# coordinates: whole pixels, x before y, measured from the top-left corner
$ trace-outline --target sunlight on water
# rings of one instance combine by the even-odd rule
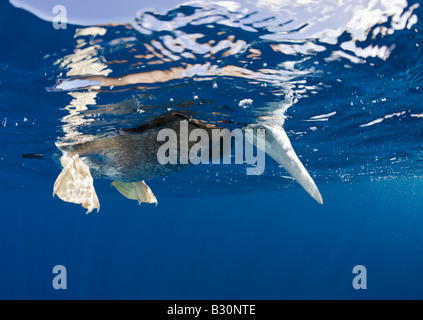
[[[141,8],[128,22],[76,27],[73,36],[68,39],[69,46],[58,52],[44,52],[43,62],[51,68],[47,90],[51,96],[58,95],[68,102],[55,107],[65,111],[55,138],[58,143],[83,142],[119,134],[120,130],[144,124],[166,112],[187,112],[200,121],[233,129],[263,121],[283,125],[299,157],[316,180],[322,182],[359,180],[364,176],[379,179],[409,176],[409,166],[420,159],[420,153],[409,152],[400,128],[407,123],[421,120],[421,111],[410,101],[419,90],[422,68],[421,63],[413,64],[421,54],[420,37],[419,3],[411,4],[404,0],[388,1],[262,1],[254,2],[218,1],[193,1],[158,12]],[[268,163],[268,169],[261,179],[278,180],[283,174],[275,163]],[[223,170],[222,176],[231,181],[241,174],[235,166]],[[17,126],[21,122],[10,115],[2,117],[1,127]],[[405,92],[409,92],[410,106],[400,104]],[[24,125],[36,122],[28,115]],[[419,136],[418,129],[413,129],[409,136]],[[405,47],[414,49],[405,55]],[[420,170],[412,173],[420,177]],[[213,180],[213,174],[204,181]]]

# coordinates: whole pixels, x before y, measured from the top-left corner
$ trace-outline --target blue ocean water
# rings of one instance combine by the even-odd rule
[[[0,1],[0,169],[2,174],[0,228],[0,299],[41,299],[423,299],[423,210],[422,129],[423,112],[422,9],[418,1],[360,1],[283,2],[261,1],[255,3],[228,2],[184,3],[159,13],[142,4],[129,23],[88,26],[68,25],[64,30],[4,1]],[[158,207],[128,200],[110,187],[110,181],[94,180],[102,210],[86,215],[84,208],[52,197],[53,184],[59,174],[57,142],[73,142],[112,136],[123,128],[133,128],[169,111],[183,111],[202,121],[235,129],[270,117],[284,119],[284,127],[299,158],[314,179],[325,201],[319,205],[268,156],[263,176],[247,176],[243,165],[196,165],[176,174],[147,181],[159,201]],[[67,290],[56,290],[52,285],[55,265],[65,265],[67,272]],[[367,290],[354,290],[355,265],[365,265],[367,272]],[[23,159],[21,154],[43,153],[43,159]]]

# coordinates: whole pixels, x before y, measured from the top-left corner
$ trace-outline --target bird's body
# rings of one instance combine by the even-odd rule
[[[95,178],[120,181],[125,182],[136,182],[155,178],[172,174],[181,171],[190,164],[161,164],[158,160],[158,150],[165,143],[157,138],[161,129],[171,129],[177,134],[179,142],[180,138],[179,134],[181,122],[187,121],[188,127],[188,133],[195,129],[202,128],[200,129],[211,130],[211,126],[202,124],[180,113],[171,113],[159,117],[147,124],[133,129],[128,129],[115,136],[108,137],[77,144],[73,144],[57,145],[63,154],[69,157],[78,154],[81,159],[90,169],[92,176]],[[189,142],[190,146],[195,142]],[[179,150],[179,146],[175,146]]]
[[[97,139],[81,143],[65,144],[57,144],[58,148],[62,151],[61,163],[64,168],[54,184],[53,195],[57,194],[62,200],[80,204],[90,212],[95,208],[99,210],[100,205],[93,184],[93,177],[102,179],[113,180],[112,185],[127,198],[149,203],[157,203],[155,196],[144,181],[178,172],[189,166],[190,162],[180,161],[184,153],[181,149],[183,144],[185,149],[191,149],[197,142],[188,137],[194,130],[198,129],[210,137],[215,126],[203,123],[180,113],[168,113],[154,119],[148,123],[136,128],[123,130],[115,136]],[[290,175],[319,203],[323,203],[323,199],[313,180],[297,156],[284,130],[280,125],[269,123],[250,124],[244,129],[253,130],[264,129],[265,135],[260,137],[250,138],[249,142],[261,149],[287,170]],[[171,148],[180,160],[172,163],[160,161],[159,152],[165,142],[159,136],[163,129],[170,129],[174,134],[175,140],[169,139],[167,143],[171,143]],[[204,147],[210,149],[214,147],[213,143],[221,143],[208,138]]]

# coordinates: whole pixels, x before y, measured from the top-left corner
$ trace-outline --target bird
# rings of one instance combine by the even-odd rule
[[[214,130],[221,130],[217,126],[199,121],[181,112],[170,112],[157,117],[147,123],[137,127],[122,130],[116,135],[78,143],[55,143],[62,154],[60,161],[63,169],[54,183],[53,196],[57,195],[61,199],[67,202],[81,204],[89,213],[95,209],[100,210],[100,203],[93,184],[94,178],[112,180],[112,185],[125,197],[140,202],[158,204],[157,199],[145,181],[179,172],[192,165],[187,159],[183,160],[184,153],[198,143],[183,135],[183,127],[189,136],[196,128],[204,131],[208,137],[212,137]],[[297,156],[283,127],[279,125],[264,121],[247,125],[243,129],[247,141],[268,155],[284,168],[318,203],[323,204],[323,199],[315,183]],[[175,132],[176,141],[168,140],[168,152],[173,148],[178,159],[173,162],[163,161],[164,156],[160,157],[164,147],[163,128]],[[219,156],[223,156],[222,142],[209,138],[204,142],[200,152],[209,151],[219,144]],[[230,137],[230,132],[226,130],[226,134]],[[259,130],[265,134],[258,134]]]

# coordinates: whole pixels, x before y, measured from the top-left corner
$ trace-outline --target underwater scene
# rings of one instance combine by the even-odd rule
[[[0,0],[0,225],[0,299],[104,299],[189,300],[382,299],[423,299],[423,3],[412,0],[327,0],[143,1],[58,1]]]

